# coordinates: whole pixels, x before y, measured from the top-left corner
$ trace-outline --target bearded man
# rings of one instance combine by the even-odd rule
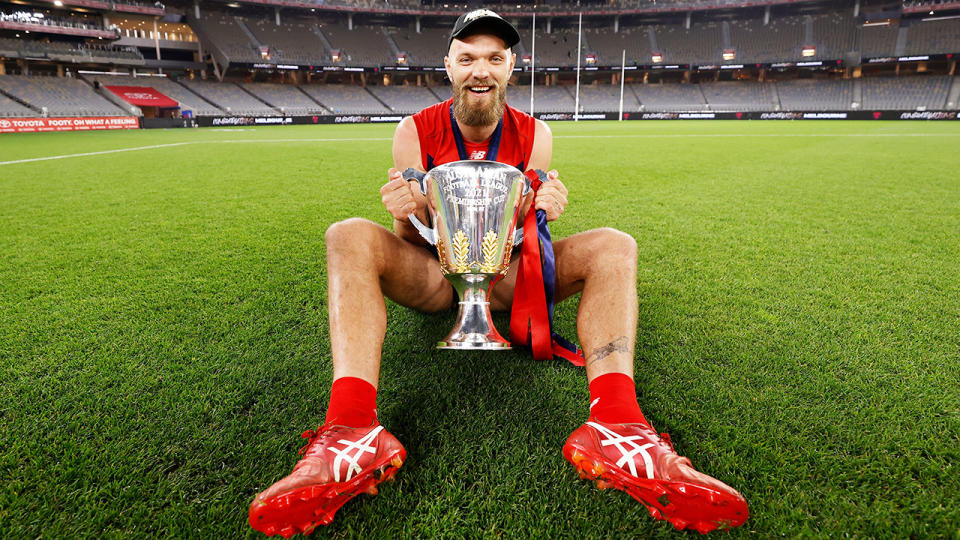
[[[376,484],[393,476],[407,455],[401,443],[377,421],[376,398],[386,320],[385,296],[404,306],[427,312],[447,311],[457,299],[436,258],[407,219],[411,213],[427,222],[426,201],[417,184],[402,175],[403,170],[427,171],[438,165],[463,159],[485,159],[507,163],[523,171],[548,170],[552,155],[552,135],[546,124],[506,105],[505,93],[517,56],[510,51],[519,41],[518,30],[490,10],[475,10],[460,17],[453,28],[444,62],[454,97],[400,121],[393,140],[394,167],[388,170],[388,181],[380,190],[384,207],[394,218],[392,231],[358,217],[334,224],[326,232],[329,308],[334,377],[325,424],[303,436],[310,439],[292,473],[256,496],[249,509],[249,524],[261,532],[288,537],[331,522],[337,509],[359,493],[376,493]],[[632,237],[610,228],[583,232],[554,242],[556,302],[582,292],[577,319],[578,336],[583,347],[591,402],[588,421],[570,434],[562,453],[583,475],[596,480],[599,486],[620,488],[645,505],[654,518],[669,520],[675,527],[705,531],[741,525],[748,517],[747,503],[733,488],[695,470],[688,459],[677,455],[667,437],[658,435],[641,413],[632,376],[638,305],[636,286],[637,245]],[[533,205],[551,221],[558,219],[567,207],[567,191],[556,170],[548,171],[537,191]],[[491,309],[511,308],[519,265],[513,264],[492,293]]]

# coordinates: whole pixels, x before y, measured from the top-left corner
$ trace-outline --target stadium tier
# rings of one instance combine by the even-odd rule
[[[219,83],[208,81],[186,80],[181,82],[191,91],[231,115],[276,116],[283,114],[279,110],[232,83]]]
[[[774,83],[763,83],[739,81],[740,82],[721,82],[703,83],[699,85],[712,112],[762,111],[780,110],[775,94]]]
[[[851,109],[853,102],[853,80],[824,80],[820,81],[808,80],[782,81],[775,84],[782,110],[787,111],[842,111]]]
[[[733,81],[690,83],[626,84],[624,90],[623,112],[701,112],[907,110],[958,110],[957,97],[960,93],[960,77],[932,75],[907,77],[876,77],[857,79],[789,80],[769,82]],[[301,85],[268,83],[235,83],[192,80],[173,81],[164,77],[139,77],[108,75],[83,75],[86,80],[106,86],[151,87],[178,102],[182,111],[191,111],[192,116],[263,116],[345,114],[409,114],[450,97],[450,86],[425,87],[407,86],[368,86],[314,83]],[[0,77],[0,96],[3,116],[42,116],[45,109],[48,116],[128,115],[84,82],[65,77],[28,77],[4,75]],[[579,95],[581,112],[617,112],[620,106],[620,85],[582,84]],[[573,112],[577,88],[571,85],[534,87],[535,111],[540,112]],[[511,105],[529,111],[529,86],[513,86],[508,93]]]
[[[263,83],[246,83],[239,85],[243,89],[286,115],[303,115],[330,114],[330,112],[320,105],[296,86],[290,85]]]
[[[726,20],[695,20],[688,26],[683,22],[618,25],[593,23],[583,29],[581,64],[618,65],[623,52],[629,65],[649,65],[655,52],[665,64],[705,65],[729,63],[764,63],[803,60],[835,60],[847,58],[897,56],[905,54],[943,54],[960,52],[960,19],[914,20],[868,27],[849,10],[834,10],[823,13],[778,16],[766,20],[757,11]],[[417,28],[415,24],[399,22],[390,26],[354,25],[341,19],[334,20],[305,17],[288,17],[284,19],[243,17],[219,11],[206,11],[195,22],[199,33],[211,49],[221,51],[230,63],[274,62],[304,65],[391,66],[399,63],[416,66],[441,66],[449,26]],[[533,34],[531,26],[520,26],[522,40],[515,52],[541,66],[576,66],[577,26],[546,25],[537,23],[535,59],[531,57]]]
[[[697,112],[706,110],[706,102],[704,94],[697,84],[648,84],[644,85],[629,85],[646,112],[668,112],[672,111],[683,112]]]
[[[226,113],[222,110],[191,91],[184,86],[164,77],[141,76],[137,77],[113,74],[109,75],[85,74],[84,78],[92,82],[97,82],[102,85],[115,86],[149,87],[157,90],[166,96],[177,101],[182,111],[191,111],[194,116],[218,116]]]
[[[34,116],[122,116],[130,114],[106,99],[85,82],[67,77],[30,77],[6,75],[0,75],[0,92],[35,111]]]
[[[382,102],[393,112],[403,114],[412,114],[426,107],[442,101],[437,94],[425,87],[414,87],[391,86],[387,87],[369,87],[375,97]],[[446,93],[442,94],[445,100],[450,89],[444,89]]]
[[[393,112],[365,89],[356,86],[337,84],[313,84],[300,87],[316,101],[334,114],[381,114]]]

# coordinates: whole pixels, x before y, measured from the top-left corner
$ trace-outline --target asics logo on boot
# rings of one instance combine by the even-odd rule
[[[623,468],[626,464],[631,475],[638,478],[634,456],[640,454],[643,460],[646,471],[646,475],[648,479],[654,479],[653,466],[652,458],[646,449],[655,446],[652,442],[642,445],[638,445],[635,441],[644,439],[641,435],[625,436],[621,435],[595,422],[587,422],[587,424],[595,429],[604,437],[601,441],[602,447],[613,446],[621,453],[621,457],[617,460],[616,465]]]
[[[332,446],[328,449],[336,455],[333,465],[334,479],[335,482],[340,482],[340,472],[341,466],[345,460],[347,464],[346,476],[343,481],[348,481],[356,474],[361,472],[362,470],[358,463],[364,453],[375,453],[376,447],[370,445],[376,438],[380,431],[384,430],[383,426],[378,426],[363,437],[356,441],[351,441],[347,439],[341,439],[336,442],[345,445],[341,450]],[[355,451],[352,455],[350,451]]]

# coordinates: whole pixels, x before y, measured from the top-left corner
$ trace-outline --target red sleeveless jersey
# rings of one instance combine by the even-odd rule
[[[451,122],[450,108],[452,99],[428,107],[413,115],[420,142],[421,162],[424,171],[428,171],[438,165],[460,160]],[[522,171],[526,171],[534,141],[536,121],[532,116],[506,105],[503,120],[503,126],[496,161],[514,166]],[[487,155],[489,140],[481,143],[474,143],[464,140],[468,159],[489,159]]]

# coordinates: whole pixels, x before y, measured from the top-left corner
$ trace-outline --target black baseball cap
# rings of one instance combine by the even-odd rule
[[[504,40],[508,48],[515,46],[520,40],[520,36],[515,27],[493,11],[486,9],[477,9],[461,15],[456,22],[448,42],[448,50],[454,38],[463,38],[483,30],[489,31]]]

